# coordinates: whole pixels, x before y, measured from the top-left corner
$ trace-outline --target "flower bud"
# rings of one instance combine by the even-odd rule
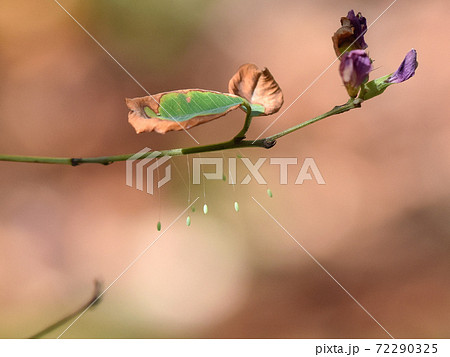
[[[405,81],[414,76],[416,69],[418,65],[417,58],[417,53],[415,49],[411,49],[406,55],[400,66],[385,82],[392,83],[400,83]]]
[[[413,76],[418,65],[417,58],[417,51],[413,49],[408,52],[397,71],[389,75],[384,76],[376,79],[364,84],[364,88],[359,96],[364,100],[368,100],[383,93],[390,85],[403,82],[409,79]]]
[[[341,61],[339,69],[341,77],[346,88],[348,92],[351,97],[356,97],[362,84],[367,80],[372,67],[371,61],[368,55],[362,50],[353,50],[353,51],[344,53],[341,58]]]

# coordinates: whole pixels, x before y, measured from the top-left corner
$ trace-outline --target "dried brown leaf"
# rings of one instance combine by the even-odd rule
[[[284,101],[281,89],[270,72],[267,68],[260,70],[255,64],[245,64],[240,67],[235,75],[230,79],[228,89],[230,93],[235,94],[248,100],[252,104],[258,104],[264,106],[264,115],[268,115],[276,113],[281,107]]]

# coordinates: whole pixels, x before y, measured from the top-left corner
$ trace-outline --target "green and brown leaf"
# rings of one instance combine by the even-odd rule
[[[155,131],[162,134],[170,131],[187,130],[195,126],[218,118],[240,107],[246,111],[250,103],[252,116],[269,115],[277,112],[283,104],[283,95],[279,86],[267,68],[260,70],[255,64],[245,64],[239,68],[238,72],[232,77],[229,83],[229,93],[224,93],[199,89],[188,89],[159,93],[152,96],[141,97],[125,100],[129,110],[128,121],[138,133]]]
[[[129,123],[133,126],[137,133],[156,131],[161,134],[171,131],[182,130],[183,128],[187,130],[197,125],[216,119],[241,106],[246,101],[238,96],[214,91],[210,91],[199,89],[188,89],[159,93],[152,96],[140,97],[132,99],[125,99],[129,110],[128,119]]]

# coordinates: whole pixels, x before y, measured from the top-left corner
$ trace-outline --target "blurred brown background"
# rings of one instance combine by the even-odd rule
[[[400,0],[370,28],[365,38],[376,67],[371,79],[395,71],[409,49],[417,48],[419,64],[417,75],[406,83],[390,87],[385,94],[364,104],[362,108],[326,120],[283,138],[272,150],[250,149],[241,151],[254,162],[260,157],[313,157],[325,179],[326,186],[307,181],[302,185],[293,185],[299,168],[290,169],[289,185],[279,185],[278,168],[266,163],[261,171],[275,195],[271,200],[265,193],[267,187],[254,183],[234,189],[224,182],[211,181],[206,184],[207,216],[200,212],[204,201],[202,187],[192,187],[192,197],[201,196],[189,228],[182,217],[106,294],[101,304],[81,318],[63,337],[72,338],[385,338],[387,334],[254,203],[252,195],[396,338],[450,338],[450,289],[449,276],[450,200],[449,81],[449,30],[445,21],[437,21],[450,11],[449,1],[415,2]],[[0,162],[0,337],[25,338],[73,310],[90,297],[95,277],[109,284],[158,235],[155,227],[159,214],[164,228],[186,208],[187,190],[176,170],[172,170],[174,179],[160,190],[161,200],[125,185],[125,163],[73,167]],[[335,58],[330,38],[349,9],[362,12],[370,24],[392,1],[265,1],[247,0],[85,1],[60,1],[150,93],[194,87],[226,91],[228,81],[240,64],[250,62],[269,67],[284,91],[286,108]],[[136,135],[128,122],[124,98],[146,95],[53,1],[3,0],[0,9],[0,154],[85,157],[137,152],[143,148],[162,149],[196,145],[184,132]],[[324,112],[348,99],[334,65],[268,132],[276,132]],[[220,120],[190,130],[203,145],[227,139],[240,129],[244,115],[236,112]],[[255,119],[248,136],[256,137],[276,116]],[[187,177],[186,158],[173,159],[181,173]],[[241,204],[238,215],[233,209],[235,199]],[[224,157],[236,157],[236,151],[227,151]],[[238,168],[242,179],[246,173],[242,165]],[[202,156],[221,157],[220,152]],[[47,336],[56,337],[61,329]]]

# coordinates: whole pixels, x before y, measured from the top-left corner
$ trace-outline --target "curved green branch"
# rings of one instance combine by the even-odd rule
[[[241,148],[264,148],[268,149],[272,147],[276,144],[276,140],[282,137],[305,127],[323,119],[331,116],[343,113],[352,109],[361,107],[362,99],[350,99],[345,105],[337,106],[323,114],[278,133],[262,139],[254,140],[244,140],[245,135],[249,128],[252,118],[250,104],[245,105],[246,109],[246,118],[242,130],[231,140],[224,142],[200,146],[193,147],[162,150],[157,157],[168,156],[179,156],[196,153],[201,153],[225,150]],[[125,161],[135,155],[136,153],[119,155],[84,158],[50,157],[10,155],[0,155],[0,161],[35,163],[57,164],[74,166],[91,163],[107,165],[119,161]],[[138,159],[143,159],[151,155],[152,151],[141,155]]]
[[[239,142],[243,140],[245,137],[245,135],[249,128],[252,120],[252,110],[251,106],[249,102],[245,100],[243,103],[244,108],[245,106],[246,115],[243,128],[241,130],[233,139],[235,142]]]
[[[278,133],[266,138],[266,140],[275,140],[305,127],[328,117],[346,112],[352,109],[360,108],[363,100],[359,99],[355,99],[351,98],[345,105],[336,106],[331,110],[325,113],[307,121],[301,123],[297,125]]]

